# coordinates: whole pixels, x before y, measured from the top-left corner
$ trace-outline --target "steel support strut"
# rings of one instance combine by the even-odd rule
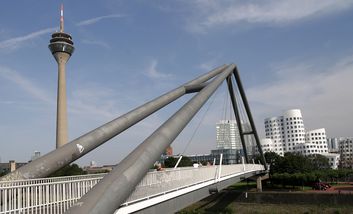
[[[259,151],[261,157],[261,161],[265,168],[266,171],[267,169],[266,161],[265,159],[260,142],[255,125],[250,109],[247,99],[240,77],[237,67],[235,67],[233,73],[235,77],[240,94],[249,120],[254,137]]]
[[[184,95],[188,86],[200,85],[221,73],[227,66],[223,65],[167,93],[147,103],[142,105],[127,113],[105,124],[53,151],[25,165],[11,173],[0,178],[0,181],[39,178],[45,177],[83,156],[92,150],[96,148],[122,132],[150,115],[160,109]]]
[[[107,175],[85,195],[72,207],[66,213],[84,214],[89,213],[91,214],[112,213],[125,201],[153,164],[180,133],[209,98],[226,78],[228,76],[233,72],[235,65],[233,64],[229,66],[197,94],[163,124],[151,135],[114,168],[112,172]]]
[[[249,163],[248,155],[244,137],[244,134],[242,125],[238,108],[234,92],[233,87],[231,76],[231,75],[227,77],[227,82],[229,94],[231,99],[232,105],[236,120],[241,142],[242,143],[243,151],[246,163]]]

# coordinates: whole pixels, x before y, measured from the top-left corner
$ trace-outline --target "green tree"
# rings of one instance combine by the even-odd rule
[[[311,161],[312,163],[314,168],[318,170],[326,169],[330,169],[329,161],[325,156],[318,154],[314,154],[316,155],[312,155],[308,157]]]
[[[279,167],[275,169],[278,170],[275,172],[284,173],[286,172],[291,174],[294,173],[303,173],[310,172],[315,169],[310,159],[298,153],[285,153],[284,157],[283,157],[282,161],[280,161],[279,165],[278,163]]]
[[[270,173],[271,175],[275,173],[276,172],[280,172],[279,167],[281,167],[281,163],[283,160],[283,158],[281,156],[274,152],[267,152],[263,155],[265,156],[266,163],[270,165]]]
[[[70,164],[72,165],[68,165],[53,173],[48,177],[50,177],[70,176],[77,175],[81,175],[86,174],[86,172],[76,164]]]

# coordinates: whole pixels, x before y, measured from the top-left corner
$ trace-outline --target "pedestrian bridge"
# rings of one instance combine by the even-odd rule
[[[255,126],[239,73],[235,64],[223,65],[184,84],[110,121],[6,175],[0,178],[0,213],[43,213],[94,214],[142,212],[147,213],[172,213],[185,207],[240,180],[267,172],[267,167]],[[240,138],[243,162],[248,164],[230,165],[221,166],[221,153],[219,166],[194,168],[172,169],[159,172],[149,172],[149,169],[161,156],[223,82],[226,82],[235,118],[238,124],[249,124],[249,128],[243,130],[242,125],[237,125]],[[45,178],[56,171],[80,158],[159,110],[181,97],[191,93],[196,93],[186,103],[131,152],[107,175],[92,175],[56,178]],[[250,164],[249,155],[253,156],[248,148],[255,148],[255,143],[262,165]],[[245,140],[252,136],[255,142]],[[232,87],[234,79],[237,87]]]
[[[128,198],[115,212],[116,214],[137,212],[150,213],[173,213],[193,203],[234,183],[249,177],[263,174],[265,171],[264,166],[259,164],[236,164],[232,165],[203,166],[198,168],[190,167],[171,169],[167,169],[160,171],[148,172]],[[103,178],[106,174],[94,174],[90,175],[73,176],[24,180],[8,181],[0,182],[0,214],[17,213],[63,213]],[[163,209],[168,206],[168,211]]]

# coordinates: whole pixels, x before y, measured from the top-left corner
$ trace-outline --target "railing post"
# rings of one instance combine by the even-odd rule
[[[220,156],[219,168],[218,173],[218,182],[220,179],[221,175],[222,165],[223,153],[221,153]]]
[[[183,156],[181,155],[178,160],[175,166],[174,167],[175,170],[178,166]]]
[[[246,170],[245,165],[244,161],[245,163],[244,158],[242,155],[241,160],[242,158],[243,171],[245,171]]]

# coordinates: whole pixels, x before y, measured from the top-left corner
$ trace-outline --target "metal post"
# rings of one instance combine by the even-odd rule
[[[178,160],[175,166],[174,167],[175,170],[178,166],[183,156],[181,155],[178,159]]]
[[[233,73],[235,77],[240,94],[249,120],[255,139],[257,145],[261,158],[262,164],[264,165],[265,169],[266,171],[267,169],[267,167],[265,159],[260,142],[255,125],[253,119],[248,102],[244,90],[240,77],[237,67],[235,67]]]
[[[142,105],[127,113],[78,138],[51,152],[23,166],[17,170],[0,178],[0,181],[38,178],[45,177],[76,160],[109,140],[135,124],[182,96],[186,93],[186,86],[201,84],[220,74],[227,66],[223,65],[175,89],[147,103]]]
[[[220,180],[222,167],[223,153],[221,153],[220,156],[219,168],[218,173],[218,182]]]
[[[249,162],[248,157],[247,150],[245,142],[243,129],[242,125],[238,108],[234,92],[233,87],[231,76],[231,75],[227,77],[227,81],[228,89],[230,96],[236,120],[241,142],[242,143],[243,151],[245,158],[247,164]]]
[[[191,99],[141,144],[123,160],[90,191],[79,200],[74,206],[69,209],[67,213],[84,214],[88,213],[92,214],[109,213],[113,213],[128,197],[134,189],[135,187],[145,175],[150,167],[153,164],[180,133],[209,98],[232,71],[235,67],[235,64],[229,66],[210,83],[196,95]]]

